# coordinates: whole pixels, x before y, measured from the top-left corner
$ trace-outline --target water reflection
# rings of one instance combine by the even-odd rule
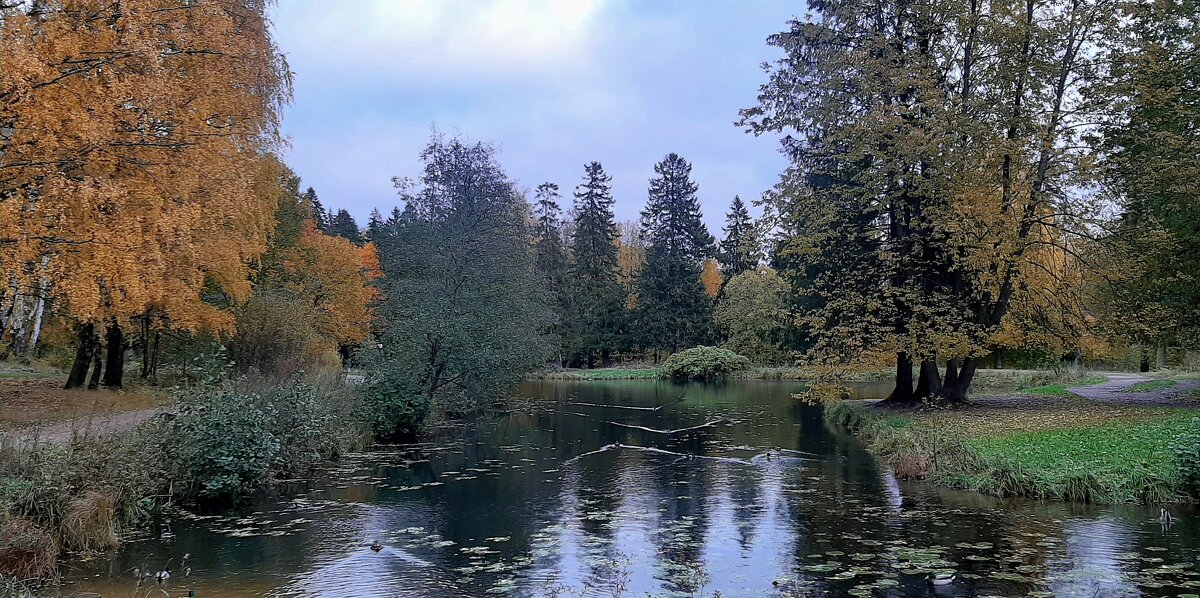
[[[110,595],[132,595],[132,567],[152,570],[190,553],[191,575],[173,579],[172,595],[223,596],[466,596],[500,594],[521,596],[626,595],[819,596],[971,596],[975,595],[1168,596],[1200,592],[1200,574],[1193,566],[1200,549],[1195,511],[1179,511],[1180,521],[1164,536],[1152,509],[1099,508],[1007,501],[901,483],[869,457],[854,440],[826,428],[818,410],[791,399],[795,383],[744,382],[719,386],[679,386],[651,381],[574,383],[541,381],[525,384],[520,392],[538,406],[456,430],[437,443],[380,450],[352,457],[320,487],[296,500],[267,501],[248,513],[210,517],[178,516],[172,523],[178,541],[166,545],[153,538],[130,544],[109,560],[72,564],[62,595],[84,590]],[[937,570],[956,574],[954,583],[934,588],[927,580]],[[368,547],[376,539],[385,547],[376,553]]]

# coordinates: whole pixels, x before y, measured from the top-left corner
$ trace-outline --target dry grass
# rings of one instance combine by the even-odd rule
[[[97,490],[89,490],[69,502],[61,524],[63,539],[69,549],[84,552],[99,552],[117,547],[120,543],[116,502],[112,496]]]
[[[52,535],[36,526],[27,520],[20,518],[11,518],[0,526],[0,574],[19,580],[42,578],[51,574],[57,570],[58,543]]]

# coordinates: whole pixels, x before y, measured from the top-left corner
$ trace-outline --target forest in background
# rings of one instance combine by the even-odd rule
[[[434,132],[420,156],[420,172],[396,174],[397,208],[373,212],[363,227],[284,164],[280,114],[292,95],[292,73],[271,35],[268,0],[0,0],[0,361],[49,364],[68,389],[122,389],[168,395],[174,413],[110,438],[74,440],[66,447],[0,447],[0,552],[19,545],[22,558],[1,561],[0,575],[31,579],[52,573],[62,549],[90,553],[117,546],[122,528],[141,525],[176,501],[231,501],[278,480],[295,479],[371,440],[408,437],[428,426],[510,400],[513,384],[538,370],[656,364],[682,353],[738,367],[748,364],[800,366],[818,389],[862,372],[893,371],[895,403],[955,404],[966,400],[981,366],[1050,367],[1081,362],[1142,369],[1193,366],[1200,337],[1200,159],[1200,10],[1195,1],[1086,0],[811,2],[808,15],[766,40],[782,57],[767,66],[757,102],[733,117],[747,133],[778,139],[790,166],[762,197],[731,200],[722,231],[707,231],[690,162],[672,152],[656,164],[644,198],[615,198],[603,165],[588,161],[576,181],[517,182],[505,172],[493,145]],[[844,404],[831,413],[876,438],[907,434],[915,444],[939,442],[940,435],[863,416]],[[616,222],[617,200],[643,205],[638,222]],[[1185,448],[1196,467],[1194,433]]]
[[[1113,360],[1132,350],[1159,368],[1197,345],[1197,96],[1195,2],[916,2],[823,4],[766,41],[785,56],[768,66],[757,105],[743,110],[738,124],[751,133],[778,135],[791,164],[776,187],[754,201],[763,215],[754,219],[742,198],[733,198],[719,242],[703,223],[691,163],[673,152],[655,165],[639,222],[615,222],[610,178],[599,161],[586,164],[564,211],[564,180],[526,190],[506,174],[489,144],[435,134],[422,154],[423,173],[395,179],[401,206],[360,226],[346,209],[328,209],[280,160],[279,113],[291,95],[291,74],[269,31],[267,2],[111,4],[82,1],[21,3],[3,10],[0,82],[0,324],[5,360],[50,356],[69,369],[66,387],[122,387],[128,360],[139,360],[138,377],[154,381],[164,367],[178,378],[207,359],[270,377],[352,364],[366,368],[379,393],[459,412],[493,399],[515,379],[539,368],[653,362],[694,345],[722,345],[763,364],[802,364],[819,378],[837,379],[857,370],[895,367],[895,400],[963,401],[980,364]]]

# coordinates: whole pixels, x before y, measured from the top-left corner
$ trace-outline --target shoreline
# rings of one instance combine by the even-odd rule
[[[1175,456],[1171,449],[1184,438],[1200,434],[1200,401],[1185,393],[1150,400],[1096,402],[1065,390],[1062,394],[1018,394],[981,397],[957,409],[899,408],[876,401],[842,401],[825,406],[826,422],[851,434],[900,478],[927,481],[934,484],[999,497],[1017,497],[1103,504],[1155,504],[1196,502],[1200,495],[1186,480],[1192,466]]]

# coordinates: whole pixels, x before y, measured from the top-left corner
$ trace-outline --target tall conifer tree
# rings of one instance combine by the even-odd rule
[[[619,281],[618,249],[615,243],[618,233],[614,219],[610,177],[599,162],[593,162],[585,166],[584,180],[575,190],[575,216],[572,241],[573,256],[570,272],[572,281],[571,300],[572,305],[571,324],[575,353],[591,367],[598,355],[606,366],[610,363],[612,353],[623,348],[626,319],[625,307],[626,294]]]
[[[648,203],[642,214],[642,233],[648,244],[646,263],[638,282],[637,313],[643,345],[672,352],[712,340],[712,302],[701,281],[703,260],[713,253],[714,239],[703,224],[697,193],[698,187],[690,178],[691,164],[673,152],[655,166],[656,176],[650,180]]]
[[[559,185],[547,182],[537,186],[534,214],[537,223],[536,230],[535,267],[554,299],[555,317],[550,332],[558,346],[557,354],[560,365],[566,348],[567,297],[567,256],[563,233],[562,211],[558,202],[559,196]]]
[[[758,235],[746,206],[739,196],[735,196],[726,218],[725,235],[719,246],[718,261],[722,267],[725,280],[757,267],[762,260],[762,253]]]

